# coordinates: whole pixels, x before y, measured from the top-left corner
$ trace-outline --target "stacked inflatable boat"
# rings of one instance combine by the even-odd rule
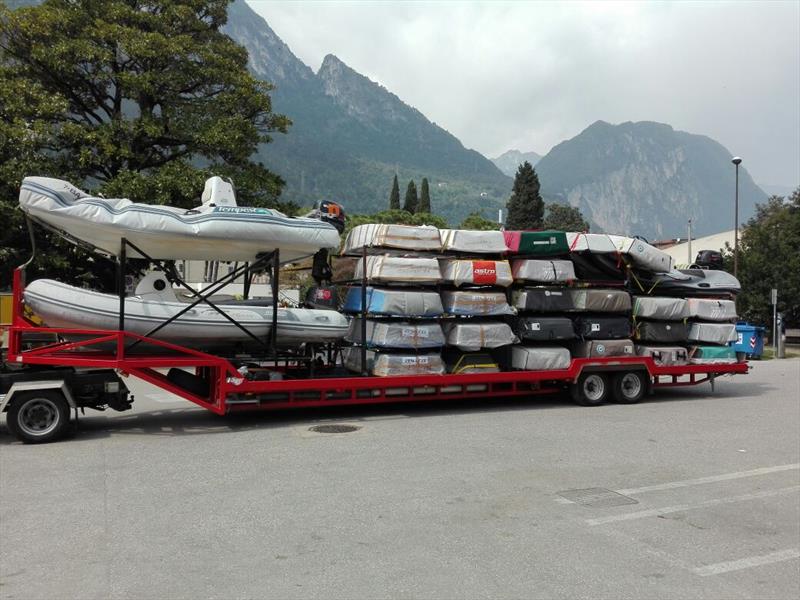
[[[343,310],[354,315],[347,338],[352,345],[345,349],[345,365],[352,370],[384,375],[479,372],[516,369],[535,370],[568,368],[572,357],[651,356],[659,365],[736,361],[729,343],[735,340],[735,297],[739,282],[724,272],[676,271],[668,255],[638,238],[554,231],[518,232],[439,230],[435,228],[372,224],[354,228],[344,243],[343,253],[358,257],[354,278],[367,284],[351,286]],[[366,365],[362,364],[362,345],[366,350]]]
[[[260,254],[279,249],[282,261],[290,261],[312,255],[322,248],[334,249],[339,246],[339,231],[323,218],[293,218],[274,210],[237,206],[232,185],[218,177],[207,180],[199,207],[188,210],[165,206],[135,203],[127,199],[112,199],[90,196],[67,182],[43,177],[28,177],[22,183],[19,201],[21,209],[32,219],[76,242],[112,256],[119,255],[123,238],[134,244],[127,252],[129,257],[142,257],[137,248],[152,259],[185,259],[235,261],[254,261]],[[253,337],[266,340],[272,329],[273,300],[220,303],[217,310],[201,302],[192,308],[177,296],[164,272],[154,270],[139,281],[134,292],[124,300],[125,329],[146,336],[167,321],[173,320],[152,335],[157,339],[205,349],[250,343]],[[80,329],[114,329],[119,325],[119,295],[102,293],[51,280],[41,279],[29,283],[25,291],[25,302],[50,326]],[[294,308],[277,309],[277,342],[283,346],[296,346],[309,342],[339,341],[347,331],[347,317],[335,311]]]

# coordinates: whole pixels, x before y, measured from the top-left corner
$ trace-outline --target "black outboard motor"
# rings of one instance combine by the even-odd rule
[[[319,219],[334,226],[340,234],[344,232],[346,217],[343,206],[335,202],[331,201],[323,200],[319,204],[315,211],[317,214]]]
[[[723,259],[722,255],[719,251],[709,250],[702,250],[697,253],[695,260],[695,264],[701,268],[713,270],[723,270]]]
[[[314,286],[307,291],[304,304],[310,308],[328,310],[337,310],[338,306],[338,295],[335,286]]]

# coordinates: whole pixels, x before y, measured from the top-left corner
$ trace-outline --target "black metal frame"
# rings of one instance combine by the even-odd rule
[[[268,352],[277,358],[277,317],[280,257],[278,249],[258,255],[254,263],[246,263],[213,282],[202,292],[196,290],[182,279],[174,269],[167,266],[163,260],[154,259],[133,243],[123,237],[120,244],[120,249],[117,259],[117,290],[119,298],[119,320],[118,327],[120,331],[125,331],[125,276],[127,264],[127,247],[131,249],[166,273],[173,280],[191,293],[195,300],[148,332],[144,337],[150,337],[202,302],[206,304],[246,334]],[[248,279],[252,273],[265,267],[269,269],[272,289],[272,322],[268,343],[261,339],[215,304],[209,298],[244,273]],[[130,349],[142,342],[137,340],[125,349]],[[249,293],[249,284],[246,289]]]

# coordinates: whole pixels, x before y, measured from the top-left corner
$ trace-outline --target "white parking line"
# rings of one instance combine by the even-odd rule
[[[687,480],[671,482],[635,488],[616,490],[617,493],[624,495],[634,495],[652,491],[656,491],[680,488],[691,486],[737,479],[762,475],[783,471],[796,470],[800,469],[800,463],[789,464],[755,469]]]
[[[727,504],[794,493],[800,490],[800,485],[771,490],[719,499],[714,499],[694,504],[689,504],[677,505],[610,516],[585,520],[587,524],[592,526],[605,524],[615,522],[631,520],[667,514],[712,506]]]
[[[692,569],[695,573],[704,576],[716,575],[733,571],[764,565],[800,558],[800,549],[794,548],[763,555],[750,557],[738,560],[718,563]]]

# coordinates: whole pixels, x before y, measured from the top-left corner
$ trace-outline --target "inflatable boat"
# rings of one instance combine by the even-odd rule
[[[640,277],[638,282],[644,292],[667,296],[689,297],[698,296],[703,297],[734,296],[740,292],[741,288],[739,281],[732,275],[724,271],[699,269],[690,269],[680,270],[674,269],[666,273],[655,274],[650,277]]]
[[[65,181],[42,177],[26,177],[22,183],[19,199],[20,208],[34,220],[110,255],[118,255],[123,237],[154,259],[172,260],[176,259],[199,260],[252,261],[260,254],[279,249],[281,262],[291,262],[314,254],[322,248],[336,249],[340,244],[339,233],[334,225],[321,219],[290,217],[272,209],[237,206],[231,184],[216,176],[208,180],[199,206],[190,210],[166,206],[137,203],[127,199],[111,199],[91,196]],[[127,252],[128,257],[142,257],[130,247]]]
[[[40,279],[29,283],[24,293],[25,302],[49,327],[117,330],[119,317],[119,296],[75,287],[54,280]],[[252,338],[205,303],[200,303],[154,334],[156,339],[198,348],[216,347],[234,344],[253,342]],[[160,273],[150,273],[138,283],[134,296],[125,298],[125,330],[143,336],[187,307],[186,303],[178,299],[174,291]],[[339,340],[347,334],[348,324],[345,315],[328,310],[280,308],[277,312],[277,342],[283,346],[295,346],[307,342],[325,342]],[[223,304],[218,307],[257,337],[266,341],[271,329],[273,309],[271,305],[235,304]]]

